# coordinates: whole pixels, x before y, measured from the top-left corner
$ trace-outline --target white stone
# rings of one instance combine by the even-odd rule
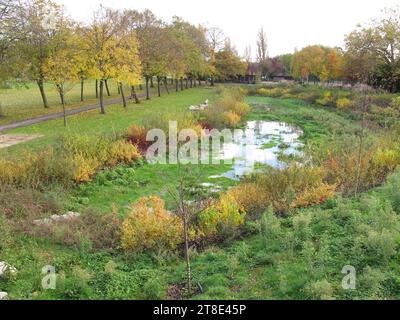
[[[190,106],[189,109],[189,111],[193,111],[193,112],[197,111],[201,111],[200,107],[196,106]]]
[[[17,273],[17,269],[11,266],[5,262],[4,261],[0,261],[0,277],[2,277],[9,273],[9,274],[13,275]]]
[[[205,188],[210,188],[214,186],[214,184],[212,183],[202,183],[201,186]]]
[[[8,293],[6,292],[0,292],[0,300],[8,300]]]
[[[66,214],[62,215],[53,215],[49,218],[34,220],[33,223],[38,226],[45,225],[50,225],[54,222],[67,222],[76,219],[80,217],[80,213],[72,212],[67,212]]]
[[[51,219],[45,218],[45,219],[35,220],[34,219],[33,224],[37,226],[48,225],[46,226],[51,225],[52,221]]]

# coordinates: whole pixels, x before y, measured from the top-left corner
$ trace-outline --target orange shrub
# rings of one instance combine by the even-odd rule
[[[336,185],[331,185],[323,183],[317,186],[306,190],[298,195],[295,200],[293,206],[294,208],[305,207],[321,204],[334,197],[335,195]]]
[[[269,200],[267,195],[257,184],[253,183],[243,183],[238,186],[230,190],[228,194],[232,196],[241,207],[245,210],[248,215],[254,215],[252,214],[262,213],[267,208],[269,204],[268,200]]]
[[[165,210],[165,205],[163,200],[155,196],[140,198],[135,204],[131,206],[130,212],[122,225],[121,234],[122,248],[127,251],[140,252],[150,249],[175,249],[181,241],[182,233],[182,224],[179,218],[171,214]]]
[[[139,148],[140,152],[144,153],[147,149],[150,144],[147,140],[147,134],[148,130],[144,127],[140,127],[133,123],[128,132],[129,138],[128,138],[131,143],[135,145]]]
[[[137,147],[131,143],[121,140],[119,140],[112,143],[109,149],[109,154],[107,162],[107,165],[114,166],[120,163],[131,163],[140,159],[141,155]]]
[[[225,125],[230,128],[234,128],[235,127],[239,124],[241,120],[240,116],[233,112],[230,111],[228,112],[223,113],[222,117],[224,125]]]

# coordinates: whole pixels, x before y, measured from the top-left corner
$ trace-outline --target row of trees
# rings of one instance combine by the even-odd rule
[[[21,81],[35,81],[40,91],[44,107],[49,108],[44,85],[46,81],[53,83],[59,92],[61,102],[65,109],[65,95],[72,85],[81,82],[81,101],[84,96],[84,84],[86,79],[96,79],[96,94],[100,100],[101,113],[105,113],[104,100],[105,92],[109,95],[108,80],[115,79],[125,107],[126,105],[124,87],[129,86],[132,97],[139,103],[135,88],[145,82],[146,98],[150,99],[149,87],[153,85],[153,79],[157,79],[158,94],[161,95],[161,84],[168,90],[167,79],[174,79],[176,91],[196,85],[196,80],[211,78],[213,83],[215,77],[221,80],[227,80],[245,71],[245,65],[221,31],[216,28],[207,29],[201,26],[195,26],[177,17],[170,23],[165,23],[148,10],[141,12],[134,10],[126,10],[118,11],[103,7],[96,11],[89,24],[79,24],[66,16],[63,7],[50,0],[0,0],[0,72],[2,80],[17,79]]]
[[[338,80],[342,80],[351,83],[363,83],[395,92],[400,90],[400,7],[383,10],[383,18],[373,20],[365,26],[359,25],[356,29],[345,36],[345,48],[330,48],[322,46],[309,46],[291,55],[286,55],[275,58],[279,61],[274,64],[279,66],[281,72],[285,67],[290,59],[290,73],[296,79],[304,81],[320,81],[324,82]],[[269,67],[273,72],[274,68]]]

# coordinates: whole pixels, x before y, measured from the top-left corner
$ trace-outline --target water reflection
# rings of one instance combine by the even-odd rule
[[[303,132],[298,128],[288,124],[280,122],[256,121],[251,121],[247,123],[244,136],[236,135],[234,143],[226,143],[218,156],[220,160],[234,160],[233,169],[221,175],[230,179],[238,180],[245,175],[258,170],[259,167],[267,165],[277,168],[283,168],[286,164],[282,159],[282,155],[291,156],[289,155],[302,156],[302,151],[300,150],[303,145],[299,140]]]

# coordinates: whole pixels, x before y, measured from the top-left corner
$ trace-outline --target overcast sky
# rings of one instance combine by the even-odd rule
[[[194,24],[204,24],[210,26],[218,26],[229,36],[241,55],[247,45],[251,45],[254,57],[256,50],[256,35],[259,28],[263,26],[268,36],[269,54],[273,56],[284,53],[293,52],[295,48],[300,49],[309,44],[320,44],[330,46],[343,46],[344,35],[354,29],[357,24],[379,16],[382,8],[400,5],[400,0],[259,0],[118,0],[55,0],[58,2],[64,4],[70,16],[78,20],[83,21],[90,19],[92,11],[96,9],[100,4],[117,9],[126,8],[132,8],[141,10],[147,8],[166,21],[170,21],[173,15],[177,15]]]

